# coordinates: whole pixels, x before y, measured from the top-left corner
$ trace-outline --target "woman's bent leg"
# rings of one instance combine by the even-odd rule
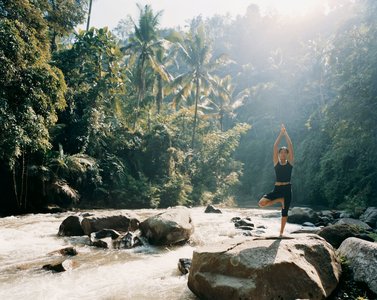
[[[279,198],[272,200],[271,200],[267,198],[262,197],[259,201],[259,203],[258,203],[260,207],[270,206],[276,203],[281,203],[282,207],[283,210],[284,208],[284,198]]]

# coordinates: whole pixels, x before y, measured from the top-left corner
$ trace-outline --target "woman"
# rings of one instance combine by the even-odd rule
[[[293,151],[293,145],[284,125],[282,124],[280,133],[276,140],[274,144],[273,153],[273,160],[276,177],[275,185],[273,191],[265,195],[260,199],[259,204],[260,207],[270,206],[276,203],[281,203],[282,207],[282,215],[280,233],[280,237],[282,237],[284,230],[288,217],[288,210],[290,205],[291,199],[291,172],[292,172],[294,156]],[[281,139],[284,135],[289,148],[285,147],[278,148]]]

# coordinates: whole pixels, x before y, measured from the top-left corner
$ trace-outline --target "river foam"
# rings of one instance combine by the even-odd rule
[[[187,275],[181,275],[177,267],[179,258],[191,258],[193,250],[199,246],[216,244],[224,240],[242,236],[242,230],[236,229],[230,219],[235,216],[250,217],[256,226],[263,225],[267,227],[261,235],[278,235],[280,223],[279,211],[275,210],[247,209],[222,209],[224,214],[205,214],[203,206],[190,209],[195,230],[189,243],[183,246],[165,247],[144,246],[128,250],[110,249],[99,249],[88,246],[88,237],[57,237],[58,227],[66,217],[73,214],[72,212],[60,214],[38,214],[4,218],[0,219],[0,299],[142,299],[162,299],[166,300],[183,299],[197,299],[187,287]],[[68,271],[61,273],[53,273],[40,269],[45,264],[63,259],[55,250],[74,245],[79,255],[67,259],[63,264]],[[148,209],[147,210],[87,211],[96,215],[111,215],[131,212],[138,215],[142,220],[161,211]],[[292,224],[287,224],[286,231],[290,232],[300,227]]]

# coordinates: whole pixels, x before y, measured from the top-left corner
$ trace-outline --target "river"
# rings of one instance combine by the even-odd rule
[[[166,300],[183,299],[197,299],[187,287],[187,275],[181,275],[177,267],[178,258],[191,258],[194,249],[203,245],[220,243],[220,241],[242,235],[242,230],[236,229],[230,219],[235,216],[250,217],[256,226],[263,225],[268,228],[255,234],[264,235],[278,234],[280,224],[279,211],[275,209],[222,209],[223,214],[204,214],[204,207],[191,208],[191,214],[195,230],[189,243],[183,246],[165,247],[156,247],[147,245],[128,250],[114,249],[99,249],[88,246],[88,237],[61,237],[57,236],[59,226],[66,217],[75,213],[71,212],[56,214],[33,214],[21,216],[13,216],[0,219],[0,299],[142,299],[162,299]],[[77,249],[78,255],[67,259],[63,264],[68,271],[60,273],[54,273],[40,269],[43,265],[49,262],[59,260],[61,256],[53,252],[67,246],[73,246]],[[142,220],[163,210],[142,209],[140,210],[108,210],[84,211],[98,215],[110,215],[128,213],[137,214]],[[286,229],[287,234],[300,226],[287,223]]]

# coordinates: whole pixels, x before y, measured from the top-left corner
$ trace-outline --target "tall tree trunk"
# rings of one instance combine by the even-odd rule
[[[57,50],[56,39],[56,37],[57,35],[55,30],[54,29],[51,35],[50,47],[51,52],[53,52]],[[55,12],[57,9],[56,4],[54,0],[51,1],[52,10]]]
[[[23,206],[24,191],[25,169],[25,154],[26,153],[22,152],[22,160],[21,177],[21,188],[20,197],[19,199],[21,207]]]
[[[161,107],[162,103],[163,95],[163,91],[162,80],[161,75],[158,74],[157,76],[158,84],[158,91],[156,99],[157,108],[157,112],[159,115]]]
[[[143,55],[141,63],[140,71],[139,84],[140,82],[138,89],[137,106],[134,123],[133,125],[133,129],[137,128],[136,127],[137,120],[139,115],[140,103],[143,99],[145,94],[145,84],[144,67],[145,59],[144,55]]]
[[[194,149],[195,139],[196,130],[197,122],[197,110],[199,98],[199,77],[197,77],[195,82],[196,86],[195,103],[194,123],[193,128],[193,132],[192,139],[191,148]]]
[[[89,30],[90,22],[91,15],[92,5],[92,1],[94,0],[90,0],[89,3],[89,7],[88,16],[86,30],[87,31]]]
[[[26,159],[26,163],[25,170],[26,168],[25,177],[25,190],[24,205],[25,211],[27,208],[27,202],[28,198],[27,200],[28,194],[28,178],[29,180],[28,173],[29,173],[28,166],[28,162]]]
[[[53,30],[53,32],[51,36],[50,47],[51,52],[55,52],[57,50],[56,37],[57,35],[55,30]]]
[[[223,121],[224,113],[222,109],[221,108],[220,115],[220,130],[223,131]]]
[[[16,169],[15,165],[12,169],[12,173],[13,185],[14,193],[16,201],[17,207],[18,208],[20,207],[19,198],[18,199],[17,184],[16,173]]]

